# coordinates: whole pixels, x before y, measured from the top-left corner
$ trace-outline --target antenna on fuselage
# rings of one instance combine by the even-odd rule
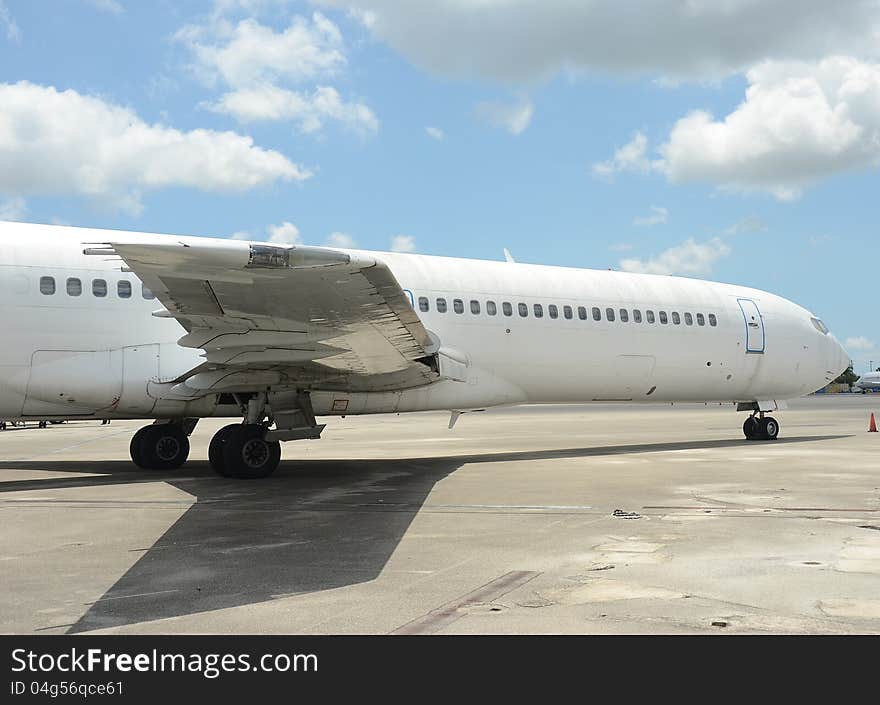
[[[507,248],[503,249],[504,256],[506,261],[510,263],[515,263],[515,260]]]

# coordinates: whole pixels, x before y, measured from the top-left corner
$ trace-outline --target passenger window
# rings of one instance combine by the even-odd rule
[[[714,327],[717,326],[717,320],[715,314],[708,314],[708,318],[710,326]]]
[[[479,314],[481,309],[479,301],[475,300],[470,300],[470,309],[471,313],[475,315]]]
[[[535,303],[533,309],[534,307],[534,314],[536,318],[540,318],[543,317],[543,306],[540,304]]]
[[[615,320],[615,313],[613,308],[608,307],[607,309],[606,307],[606,320],[610,322],[616,321]]]
[[[464,311],[464,307],[462,299],[453,299],[453,309],[456,314],[462,314]]]
[[[563,307],[563,313],[565,318],[568,319],[572,319],[573,317],[573,312],[571,306],[567,305]],[[584,314],[584,318],[586,317]]]
[[[681,320],[680,316],[678,312],[672,312],[672,318],[673,324],[678,325],[680,325],[681,321]]]
[[[592,310],[592,316],[595,322],[596,321],[601,321],[601,312],[599,308],[597,307],[593,307]]]
[[[152,300],[156,298],[155,294],[148,288],[142,283],[142,297],[146,300]]]
[[[117,293],[120,299],[121,297],[126,299],[131,297],[132,291],[131,282],[127,280],[119,280],[117,284]]]
[[[92,283],[92,292],[95,297],[106,297],[107,293],[107,284],[106,280],[102,279],[94,279]]]
[[[50,276],[42,276],[40,279],[40,292],[45,295],[54,295],[56,288],[55,283],[55,279]]]
[[[447,302],[445,298],[436,298],[436,308],[437,312],[442,313],[446,313],[448,309],[447,308]]]
[[[621,322],[628,322],[629,318],[627,309],[621,309],[619,310],[620,318]]]
[[[646,313],[646,319],[647,323],[651,324],[655,323],[655,315],[653,311],[651,310],[647,310]]]
[[[668,323],[668,319],[667,314],[665,311],[660,311],[659,314],[659,319],[661,324],[665,325]]]
[[[66,291],[69,296],[80,296],[82,293],[82,281],[78,278],[68,278],[66,282]]]
[[[429,312],[429,301],[427,297],[419,297],[419,310],[422,312]]]
[[[578,310],[578,316],[580,320],[587,320],[587,312],[585,307],[579,305]]]
[[[638,309],[634,309],[633,312],[633,319],[635,323],[641,323],[642,321],[642,314],[640,310]]]
[[[502,311],[504,316],[512,316],[513,312],[512,305],[510,302],[502,302]]]
[[[496,303],[490,300],[486,302],[486,310],[488,315],[493,316],[497,315],[497,310]]]
[[[691,313],[687,312],[684,314],[684,318],[686,325],[690,326],[693,325],[693,318]]]
[[[552,304],[548,306],[548,312],[550,319],[554,319],[558,318],[558,309],[556,305]]]
[[[705,318],[703,314],[701,313],[697,313],[696,316],[697,323],[700,327],[705,325]]]
[[[521,317],[527,317],[528,313],[528,308],[526,304],[524,303],[519,303],[518,306],[518,312]]]

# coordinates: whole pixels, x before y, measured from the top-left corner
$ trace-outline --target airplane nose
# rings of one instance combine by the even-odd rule
[[[831,359],[833,362],[832,368],[835,372],[835,376],[839,376],[841,374],[850,366],[851,362],[850,356],[848,354],[841,344],[833,336],[829,336],[832,342],[832,346]]]

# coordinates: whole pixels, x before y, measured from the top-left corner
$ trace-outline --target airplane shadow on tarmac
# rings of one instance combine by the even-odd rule
[[[164,481],[196,497],[196,501],[69,630],[69,634],[262,602],[281,596],[325,590],[376,579],[436,483],[465,464],[484,462],[537,461],[564,458],[742,446],[748,442],[738,439],[508,452],[428,458],[284,461],[271,478],[257,481],[230,480],[215,476],[206,461],[192,461],[178,472],[142,471],[126,461],[2,461],[0,467],[75,473],[69,477],[0,482],[0,492],[99,486]],[[777,444],[837,439],[847,436],[813,436],[778,439]]]

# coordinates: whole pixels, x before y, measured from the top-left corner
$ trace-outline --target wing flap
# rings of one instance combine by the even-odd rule
[[[301,246],[282,247],[266,244],[196,238],[165,238],[161,242],[133,241],[105,242],[156,295],[171,316],[177,318],[188,332],[178,344],[205,350],[206,361],[215,370],[274,370],[286,378],[382,376],[384,389],[396,379],[406,386],[429,383],[436,375],[418,360],[426,356],[432,341],[390,268],[376,258],[362,253]]]

